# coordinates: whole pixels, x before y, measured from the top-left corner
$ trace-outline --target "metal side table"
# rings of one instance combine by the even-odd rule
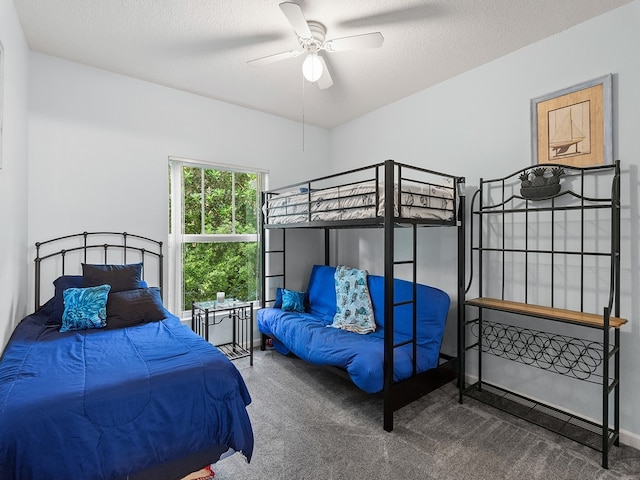
[[[232,322],[232,342],[215,345],[231,360],[234,360],[250,356],[250,365],[253,366],[253,303],[228,299],[224,303],[220,303],[216,301],[192,302],[192,330],[208,341],[209,337],[209,327],[220,324],[226,320]]]

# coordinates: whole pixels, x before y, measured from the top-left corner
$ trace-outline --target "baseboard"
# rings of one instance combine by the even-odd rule
[[[575,415],[584,418],[584,419],[592,422],[599,423],[600,419],[591,418],[580,413],[572,411],[564,406],[557,405],[549,402],[546,400],[542,399],[516,391],[513,391],[513,393],[526,396],[532,400],[535,401],[547,404],[549,406],[565,412],[570,415]],[[620,428],[620,443],[640,450],[640,436],[639,434]],[[465,377],[466,384],[470,385],[478,381],[477,377],[467,374]],[[508,390],[512,390],[495,382],[488,382],[496,386]]]
[[[640,435],[636,434],[632,432],[621,429],[620,432],[620,442],[624,444],[634,448],[640,450]]]

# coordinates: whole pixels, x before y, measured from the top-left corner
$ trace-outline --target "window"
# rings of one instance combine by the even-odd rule
[[[259,198],[264,172],[242,170],[230,166],[206,164],[178,159],[170,159],[169,167],[170,195],[169,214],[170,218],[169,267],[170,280],[169,293],[169,309],[177,313],[190,311],[192,302],[215,299],[217,291],[225,291],[227,298],[254,300],[258,299],[259,251],[258,238]]]

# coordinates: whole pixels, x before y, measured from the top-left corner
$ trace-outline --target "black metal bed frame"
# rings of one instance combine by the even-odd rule
[[[517,191],[519,177],[529,169],[522,169],[502,178],[480,181],[479,188],[472,198],[470,276],[465,294],[477,283],[478,297],[464,302],[471,309],[477,309],[477,315],[467,320],[464,308],[458,328],[460,335],[459,403],[468,396],[541,426],[602,453],[602,466],[608,469],[608,453],[613,445],[619,445],[620,361],[620,329],[627,321],[620,316],[620,162],[585,168],[551,164],[545,166],[565,169],[567,175],[563,190],[549,197],[532,200]],[[484,353],[602,386],[602,417],[600,422],[594,422],[484,381]],[[485,319],[496,312],[503,317],[544,319],[537,325],[552,327],[558,322],[589,330],[600,330],[603,339],[596,341]],[[604,306],[602,314],[590,313],[587,298],[595,294],[585,284],[589,261],[606,263],[600,269],[609,269],[609,284],[600,301]],[[541,282],[546,282],[548,305],[535,305],[530,301],[540,291],[530,284],[530,278],[543,277],[536,271],[529,275],[540,255],[550,260],[551,268]],[[466,386],[466,351],[477,350],[477,383]],[[562,304],[567,282],[579,295],[579,302],[574,300],[571,309]],[[580,271],[573,280],[562,279],[554,261]],[[556,225],[562,216],[576,215],[581,228],[561,228]],[[524,270],[519,291],[511,285],[517,262]],[[500,269],[494,267],[492,278],[490,259],[497,256]],[[508,226],[516,231],[517,240],[506,235]],[[539,215],[545,215],[547,229],[541,228]],[[488,290],[501,291],[492,298],[486,297]],[[474,274],[474,252],[477,256],[478,273]],[[613,427],[609,427],[609,416],[613,407]],[[604,196],[597,192],[603,189],[610,189]],[[474,217],[479,231],[474,235]],[[602,239],[598,233],[603,231],[609,233]],[[586,218],[587,211],[592,211],[593,218]],[[585,227],[586,222],[593,226],[588,232]],[[530,229],[529,219],[536,222]]]
[[[461,313],[464,296],[465,260],[465,178],[399,163],[391,160],[381,163],[303,182],[278,189],[279,191],[302,186],[308,190],[308,221],[300,223],[278,224],[267,224],[264,219],[267,201],[272,192],[264,192],[262,196],[261,259],[262,269],[262,308],[275,300],[266,298],[268,278],[281,277],[282,286],[286,286],[286,230],[304,228],[324,230],[324,250],[325,264],[330,264],[330,231],[334,229],[357,228],[384,228],[384,346],[383,425],[385,431],[393,431],[393,413],[428,393],[455,379],[457,375],[458,357],[441,354],[440,366],[417,374],[415,350],[417,263],[417,228],[432,226],[456,227],[458,235],[457,249],[458,256],[457,283],[458,317]],[[355,220],[313,221],[311,217],[311,193],[320,182],[337,181],[346,175],[364,173],[368,171],[372,171],[376,186],[384,189],[384,216],[377,215],[371,218]],[[414,337],[408,343],[413,343],[414,348],[413,365],[414,376],[400,382],[393,382],[394,349],[400,346],[393,342],[394,320],[394,308],[402,304],[394,303],[394,272],[397,265],[412,265],[413,300],[401,303],[413,303]],[[410,218],[403,217],[402,185],[408,183],[425,183],[415,179],[421,174],[433,175],[450,180],[452,192],[452,216],[450,220]],[[412,258],[408,260],[396,260],[394,255],[395,227],[412,227]],[[282,247],[277,249],[266,249],[266,231],[275,229],[282,231]],[[280,254],[282,270],[275,274],[265,272],[267,255]],[[377,210],[380,188],[376,188],[375,205]],[[394,204],[398,207],[399,215],[394,215]],[[262,335],[262,349],[266,337]],[[394,194],[394,184],[398,188]]]
[[[80,260],[84,263],[88,262],[90,252],[95,251],[102,253],[102,263],[109,264],[109,253],[114,251],[122,253],[122,264],[127,263],[127,253],[131,261],[131,255],[136,255],[136,262],[143,262],[143,280],[146,266],[145,260],[147,256],[156,259],[158,268],[157,277],[161,295],[163,294],[163,242],[125,232],[85,232],[60,237],[36,243],[35,272],[35,290],[34,294],[35,300],[35,312],[41,308],[42,261],[54,261],[59,258],[60,263],[59,272],[53,278],[66,273],[66,259],[68,254],[78,252],[81,256]],[[48,250],[44,254],[42,250]]]

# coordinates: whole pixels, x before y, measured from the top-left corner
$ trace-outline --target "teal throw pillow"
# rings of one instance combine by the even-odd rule
[[[69,288],[63,291],[64,303],[64,310],[62,318],[62,325],[59,332],[64,332],[83,329],[87,329],[102,328],[106,326],[106,306],[109,292],[111,288],[109,284],[85,288]]]
[[[304,306],[304,292],[300,292],[283,289],[282,292],[282,310],[287,311],[297,312],[301,313],[305,311]]]

